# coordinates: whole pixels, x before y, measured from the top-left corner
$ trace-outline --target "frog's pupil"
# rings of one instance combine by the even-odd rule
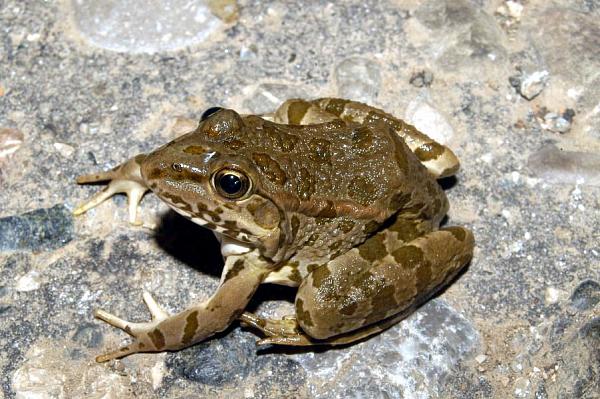
[[[211,107],[204,111],[204,112],[201,117],[201,121],[203,121],[205,120],[215,113],[222,109],[221,107]]]
[[[220,178],[219,183],[222,190],[226,193],[232,195],[239,193],[242,187],[242,182],[240,178],[236,175],[232,174],[225,174]]]

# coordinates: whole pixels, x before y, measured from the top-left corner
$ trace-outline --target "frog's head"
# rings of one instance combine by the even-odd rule
[[[242,117],[234,111],[226,109],[220,109],[210,115],[204,114],[196,130],[180,137],[148,155],[141,164],[142,174],[150,189],[175,210],[196,223],[238,241],[242,246],[262,248],[265,253],[272,253],[276,250],[279,234],[280,212],[277,206],[266,196],[261,193],[261,184],[255,164],[245,156],[242,148],[248,144],[247,127]]]

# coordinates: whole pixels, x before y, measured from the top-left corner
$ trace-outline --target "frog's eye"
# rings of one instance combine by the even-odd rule
[[[204,112],[201,117],[200,121],[204,121],[212,115],[222,109],[224,109],[220,107],[211,107],[204,111]]]
[[[228,168],[220,170],[213,175],[212,183],[218,194],[228,199],[238,199],[249,193],[251,186],[251,181],[246,175],[239,171],[234,169],[226,169]]]

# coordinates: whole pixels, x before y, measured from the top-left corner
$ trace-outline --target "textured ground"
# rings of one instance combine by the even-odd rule
[[[239,1],[188,2],[181,0],[128,2],[128,7],[105,1],[52,2],[0,0],[0,398],[209,397],[425,398],[444,397],[594,398],[600,391],[600,10],[599,2],[583,0],[474,1]],[[176,353],[132,356],[118,362],[96,365],[92,356],[125,340],[123,334],[91,318],[92,310],[100,306],[128,319],[144,320],[147,316],[141,300],[142,288],[151,291],[172,312],[207,296],[216,288],[221,263],[214,238],[172,213],[150,195],[141,204],[145,222],[158,224],[156,231],[127,225],[124,198],[118,198],[77,219],[69,211],[98,188],[75,186],[75,175],[113,166],[135,154],[150,150],[175,137],[170,128],[178,116],[197,118],[207,106],[222,105],[244,112],[269,112],[283,99],[295,97],[342,96],[366,101],[401,116],[454,149],[462,161],[462,172],[446,187],[452,206],[447,223],[468,226],[476,234],[477,246],[473,262],[451,287],[401,324],[378,336],[348,348],[325,351],[255,350],[253,333],[236,325],[213,340]],[[282,315],[289,311],[293,291],[265,285],[250,307],[264,314]]]

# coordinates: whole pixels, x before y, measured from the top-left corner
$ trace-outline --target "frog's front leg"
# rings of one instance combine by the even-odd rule
[[[267,265],[260,260],[258,254],[254,251],[240,256],[231,256],[227,258],[222,281],[217,290],[207,301],[190,307],[185,310],[174,315],[168,315],[154,300],[149,293],[144,293],[144,300],[152,316],[152,321],[144,323],[134,323],[123,320],[102,310],[97,310],[94,316],[126,332],[134,338],[133,342],[115,351],[98,356],[95,361],[102,362],[141,352],[157,352],[181,349],[206,339],[218,332],[223,331],[237,318],[241,315],[247,304],[267,273]]]
[[[145,192],[149,190],[141,174],[141,164],[147,155],[140,154],[109,171],[78,176],[76,180],[78,184],[82,184],[93,183],[105,181],[109,181],[107,186],[87,201],[76,208],[73,212],[75,215],[79,215],[96,206],[117,193],[125,193],[128,199],[129,222],[132,224],[139,224],[137,221],[137,207]]]
[[[383,231],[370,238],[358,247],[313,270],[300,286],[296,299],[296,317],[288,317],[281,320],[264,319],[245,312],[240,320],[264,332],[268,337],[258,342],[264,344],[297,345],[337,345],[349,343],[379,332],[400,321],[452,279],[463,266],[471,259],[474,243],[471,231],[458,227],[450,227],[427,233],[406,243],[395,243],[393,233]]]

